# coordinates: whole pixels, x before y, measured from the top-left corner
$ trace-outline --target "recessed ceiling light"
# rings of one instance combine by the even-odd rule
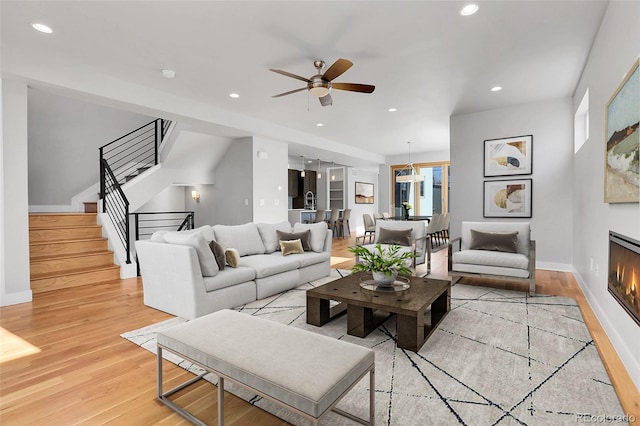
[[[167,69],[163,69],[162,72],[162,76],[165,78],[170,78],[168,79],[175,78],[175,71]]]
[[[317,123],[316,126],[318,127],[322,127],[325,125],[322,123]]]
[[[497,92],[502,90],[502,87],[500,86],[495,86],[490,89],[493,92]]]
[[[479,8],[477,4],[472,3],[465,6],[461,9],[460,14],[464,16],[468,16],[472,15],[477,12]]]
[[[389,108],[388,111],[391,112],[395,112],[398,110],[395,108]]]
[[[48,34],[52,33],[53,31],[51,28],[46,25],[39,23],[35,23],[31,26],[35,29],[40,32]]]
[[[235,93],[231,93],[230,92],[229,97],[234,98],[238,98],[240,97],[239,94]]]

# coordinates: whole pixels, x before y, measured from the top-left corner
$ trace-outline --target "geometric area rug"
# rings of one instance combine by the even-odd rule
[[[371,348],[375,350],[376,425],[576,425],[602,416],[624,418],[624,413],[575,301],[568,298],[540,295],[531,298],[527,293],[457,284],[452,287],[451,310],[419,351],[415,353],[396,347],[395,316],[391,317],[364,339],[346,334],[346,314],[321,327],[306,324],[306,290],[324,284],[340,277],[340,271],[333,270],[331,276],[305,284],[295,289],[235,308],[239,312],[270,319],[291,326]],[[368,417],[369,380],[364,378],[337,406],[364,418]],[[295,425],[308,425],[307,421],[249,392],[229,383],[229,391]],[[155,353],[155,332],[185,321],[179,317],[124,334],[123,337]],[[196,366],[164,351],[168,360],[196,374],[203,371]],[[348,419],[330,413],[324,420],[325,425],[352,425]],[[207,379],[216,384],[217,377],[210,374]]]

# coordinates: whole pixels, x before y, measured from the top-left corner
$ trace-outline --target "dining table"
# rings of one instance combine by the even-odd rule
[[[425,221],[429,222],[431,220],[431,216],[408,216],[408,219],[403,216],[390,216],[387,220],[408,221]]]

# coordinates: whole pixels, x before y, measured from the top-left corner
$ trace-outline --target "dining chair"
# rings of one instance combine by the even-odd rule
[[[366,239],[367,235],[369,236],[369,243],[372,243],[374,238],[375,234],[376,225],[374,220],[370,214],[366,213],[364,214],[363,215],[363,220],[365,231],[363,240]]]
[[[339,230],[342,236],[347,236],[345,237],[350,238],[351,235],[350,230],[350,223],[349,225],[350,216],[352,209],[345,209],[343,212],[342,216],[338,219],[338,222]],[[347,232],[344,232],[345,228],[346,225],[346,228]]]
[[[315,216],[313,222],[313,223],[326,222],[326,211],[328,210],[316,210]]]
[[[340,233],[338,227],[338,223],[340,216],[340,209],[332,209],[331,212],[330,218],[328,222],[328,225],[329,229],[332,229],[334,238],[335,236],[340,237]]]

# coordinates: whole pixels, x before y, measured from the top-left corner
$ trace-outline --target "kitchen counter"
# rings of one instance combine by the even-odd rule
[[[301,223],[310,222],[314,221],[316,210],[302,209],[289,209],[288,212],[288,219],[292,226],[297,222]]]

